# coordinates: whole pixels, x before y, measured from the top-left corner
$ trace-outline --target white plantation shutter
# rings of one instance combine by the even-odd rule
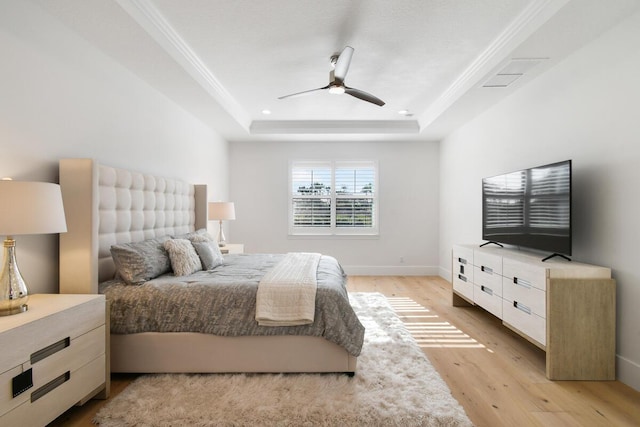
[[[325,235],[339,234],[344,235],[374,235],[378,233],[377,216],[377,165],[375,161],[292,161],[290,165],[289,184],[289,233],[295,235],[308,235],[312,234]]]
[[[291,178],[291,200],[290,204],[293,211],[292,222],[292,226],[296,228],[329,228],[331,225],[331,206],[332,168],[330,163],[301,163],[292,167],[290,172]]]
[[[337,162],[335,170],[336,205],[336,227],[348,227],[369,228],[373,227],[375,220],[374,214],[375,186],[375,170],[369,162],[351,163]]]

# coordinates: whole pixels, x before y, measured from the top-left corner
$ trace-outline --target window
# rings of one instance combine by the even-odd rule
[[[377,206],[377,165],[375,161],[292,161],[290,165],[289,178],[289,233],[293,235],[376,235],[378,231]]]

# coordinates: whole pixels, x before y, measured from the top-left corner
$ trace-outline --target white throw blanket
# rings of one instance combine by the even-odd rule
[[[256,301],[256,319],[261,326],[292,326],[310,324],[314,322],[316,293],[317,287],[317,270],[321,255],[317,253],[288,253],[276,266],[263,277],[258,286]]]

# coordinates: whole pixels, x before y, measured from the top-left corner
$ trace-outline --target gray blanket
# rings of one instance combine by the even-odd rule
[[[226,256],[224,264],[211,271],[200,271],[189,276],[175,277],[171,274],[161,276],[138,286],[126,285],[123,281],[114,280],[100,284],[100,290],[111,302],[111,334],[128,334],[146,332],[197,332],[225,336],[264,335],[305,335],[322,337],[341,346],[354,356],[360,355],[364,334],[364,328],[349,303],[346,287],[346,277],[338,262],[332,257],[322,255],[317,272],[318,285],[316,299],[315,320],[313,324],[298,326],[281,327],[259,326],[255,319],[256,294],[258,284],[262,276],[279,262],[285,256],[278,254],[239,254]]]

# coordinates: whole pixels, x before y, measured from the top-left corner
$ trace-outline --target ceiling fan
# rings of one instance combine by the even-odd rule
[[[322,90],[327,90],[333,94],[340,94],[345,93],[362,100],[381,106],[385,105],[384,101],[364,91],[346,86],[344,82],[351,60],[354,50],[351,46],[346,46],[340,54],[331,56],[330,61],[333,68],[330,72],[330,81],[328,85],[318,88],[279,97],[278,99],[283,99],[303,95]]]

